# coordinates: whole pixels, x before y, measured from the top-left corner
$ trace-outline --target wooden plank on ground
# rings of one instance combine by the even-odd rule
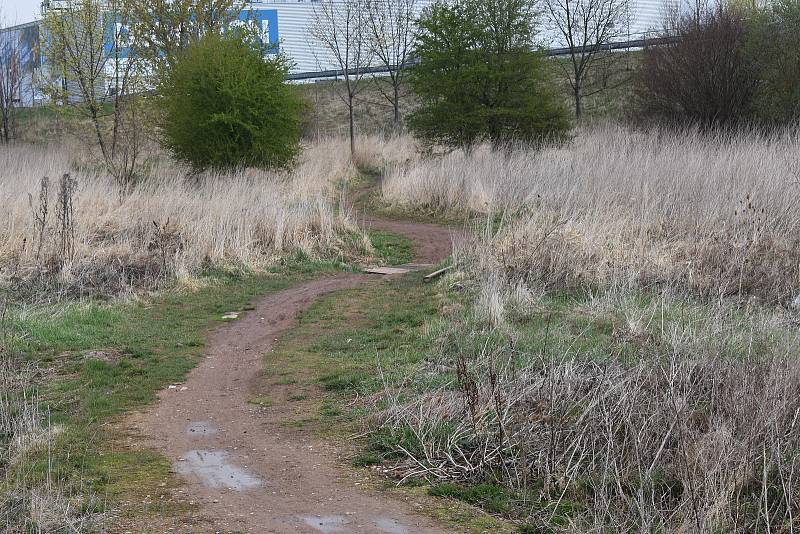
[[[452,269],[452,266],[448,266],[433,272],[425,276],[424,279],[425,282],[429,282],[434,279],[440,276],[451,269]]]
[[[397,267],[371,267],[364,269],[364,272],[370,274],[393,275],[400,274],[404,274],[410,272],[410,269]]]

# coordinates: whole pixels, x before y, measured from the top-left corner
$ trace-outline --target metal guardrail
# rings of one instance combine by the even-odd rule
[[[595,48],[599,51],[607,51],[639,49],[649,46],[655,46],[677,42],[677,37],[656,37],[650,38],[644,37],[636,39],[608,43]],[[290,74],[287,80],[296,81],[331,79],[339,79],[342,75],[342,71],[338,69],[315,71]],[[596,47],[577,47],[573,49],[569,47],[545,49],[544,54],[549,57],[558,57],[570,55],[574,51],[579,53]],[[383,74],[390,71],[385,65],[375,67],[366,67],[362,69],[349,69],[348,74],[353,75]],[[412,66],[417,62],[411,62],[406,66]]]
[[[326,70],[289,74],[287,79],[291,81],[297,81],[319,79],[337,79],[342,76],[342,70],[338,69],[332,69],[330,70]],[[388,73],[389,69],[385,66],[381,66],[377,67],[367,67],[360,69],[349,69],[348,74],[353,76],[357,75],[372,74],[379,74]],[[411,66],[416,63],[412,62],[405,66]]]
[[[578,53],[595,48],[599,51],[612,51],[617,50],[640,49],[649,46],[655,46],[673,43],[678,41],[678,37],[654,37],[650,38],[645,37],[637,39],[609,43],[593,47],[577,47],[574,49]],[[546,50],[545,53],[548,57],[554,57],[570,55],[574,51],[569,47],[555,48]]]

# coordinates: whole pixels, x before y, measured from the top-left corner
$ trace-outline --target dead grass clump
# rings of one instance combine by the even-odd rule
[[[606,287],[618,278],[638,280],[640,286],[674,285],[703,297],[754,296],[768,302],[788,303],[800,290],[800,199],[795,190],[800,169],[800,152],[796,135],[764,136],[753,133],[705,135],[695,132],[636,132],[612,125],[581,131],[572,143],[535,152],[523,151],[500,153],[483,146],[469,154],[455,152],[438,159],[420,160],[392,166],[383,184],[383,197],[393,203],[436,210],[511,214],[502,229],[480,246],[502,272],[553,288]]]
[[[98,522],[98,515],[91,513],[91,507],[87,508],[81,499],[70,499],[52,488],[43,487],[24,493],[13,493],[6,496],[6,500],[0,503],[0,521],[4,521],[5,532],[12,534],[21,534],[31,532],[67,532],[76,533],[93,532],[97,530]]]
[[[690,236],[666,231],[642,234],[641,229],[625,225],[623,221],[599,221],[595,219],[560,219],[558,215],[536,212],[504,222],[496,232],[483,232],[456,242],[458,263],[465,269],[501,276],[510,284],[522,283],[545,290],[605,289],[622,284],[643,289],[659,291],[670,288],[708,300],[736,297],[741,299],[754,297],[763,303],[789,305],[800,288],[800,234],[748,236],[739,228],[728,226],[707,235],[696,233]]]
[[[126,291],[159,287],[174,278],[194,275],[208,267],[262,268],[275,263],[278,258],[299,251],[309,258],[354,256],[349,236],[360,232],[345,213],[338,211],[336,184],[349,178],[352,172],[349,159],[338,140],[323,140],[308,148],[298,166],[289,173],[269,173],[249,169],[227,174],[207,174],[187,179],[188,170],[166,160],[151,165],[149,173],[131,193],[120,199],[113,181],[102,172],[86,166],[73,167],[74,159],[64,149],[17,145],[5,153],[0,179],[0,199],[7,208],[8,216],[0,225],[0,265],[5,266],[6,275],[18,277],[21,287],[29,286],[32,294],[48,288],[46,281],[66,295],[115,294]]]
[[[456,243],[456,258],[462,268],[501,276],[511,285],[521,283],[544,290],[605,289],[622,284],[648,290],[674,289],[708,300],[732,297],[744,298],[755,297],[762,303],[789,305],[800,287],[800,241],[797,235],[772,236],[749,239],[734,229],[722,230],[714,235],[685,237],[669,234],[643,236],[627,227],[615,224],[615,231],[592,220],[560,220],[554,216],[536,213],[504,223],[496,232],[470,236]]]
[[[384,169],[399,165],[409,165],[419,159],[418,152],[419,148],[415,140],[410,135],[397,135],[390,133],[375,133],[359,138],[357,151],[354,157],[354,163],[358,168],[381,173]]]
[[[573,531],[612,532],[789,532],[800,507],[797,497],[800,438],[797,416],[800,411],[800,364],[796,336],[783,336],[778,344],[760,345],[775,333],[761,323],[750,323],[749,335],[720,339],[719,346],[704,345],[701,352],[686,352],[678,333],[663,332],[643,342],[639,360],[632,364],[587,355],[519,354],[510,338],[493,328],[464,321],[455,322],[442,341],[442,355],[430,364],[447,367],[455,380],[409,402],[407,391],[389,390],[390,404],[384,423],[405,435],[402,450],[406,459],[398,468],[407,477],[424,477],[432,481],[502,483],[516,491],[530,524],[551,528],[556,524]],[[694,332],[695,340],[721,332]]]

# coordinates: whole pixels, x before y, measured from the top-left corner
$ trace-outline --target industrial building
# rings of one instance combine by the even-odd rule
[[[318,2],[311,0],[270,0],[248,2],[240,15],[241,20],[258,25],[263,39],[291,60],[291,74],[298,79],[316,79],[319,72],[335,70],[337,66],[329,52],[312,36],[311,28]],[[39,21],[0,30],[0,54],[11,42],[23,43],[24,75],[18,98],[19,104],[25,106],[36,105],[43,102],[44,96],[36,86],[41,74],[47,68],[37,45],[42,37],[43,32]],[[633,41],[661,27],[667,0],[631,0],[631,18],[627,28],[620,29],[621,40]],[[542,33],[542,46],[552,48],[563,46],[556,34],[548,33],[545,26]],[[43,4],[43,9],[56,8],[60,0],[46,0]],[[417,0],[417,9],[420,13],[433,0]]]

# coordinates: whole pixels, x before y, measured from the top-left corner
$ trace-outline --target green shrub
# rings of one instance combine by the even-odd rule
[[[526,0],[465,0],[457,3],[435,2],[420,18],[416,52],[419,62],[413,69],[410,81],[421,105],[409,118],[409,126],[417,137],[429,143],[453,147],[467,147],[487,139],[495,145],[518,142],[537,142],[548,138],[563,136],[569,128],[568,115],[564,105],[548,83],[543,56],[534,51],[534,30],[535,14],[531,3]]]
[[[800,0],[777,0],[755,12],[750,24],[747,49],[753,63],[758,65],[760,81],[756,94],[756,113],[761,122],[770,125],[778,125],[796,123],[800,117],[800,38]]]
[[[302,104],[293,87],[285,83],[288,70],[287,60],[280,56],[266,57],[263,47],[234,32],[226,35],[210,32],[180,54],[172,67],[162,73],[160,87],[163,110],[161,127],[165,144],[177,157],[198,169],[249,166],[264,168],[278,168],[289,165],[299,152]]]

